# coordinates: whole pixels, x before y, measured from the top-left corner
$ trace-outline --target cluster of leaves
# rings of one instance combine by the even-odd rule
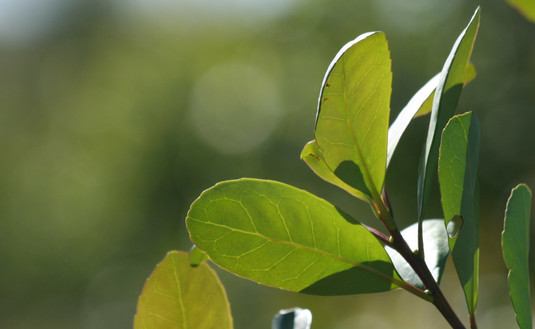
[[[186,221],[194,247],[191,253],[170,252],[149,278],[140,297],[134,328],[232,328],[232,320],[224,290],[215,274],[203,260],[207,258],[224,269],[264,285],[313,295],[341,295],[381,292],[401,288],[433,304],[454,328],[465,328],[438,287],[450,253],[466,299],[471,328],[476,328],[475,315],[478,297],[479,255],[478,227],[479,223],[477,170],[478,166],[479,125],[476,115],[470,112],[453,116],[463,86],[475,77],[475,69],[469,62],[479,25],[479,8],[455,43],[441,71],[417,92],[389,128],[389,119],[392,76],[390,56],[385,34],[377,32],[365,33],[342,47],[327,70],[319,97],[314,140],[304,146],[301,157],[319,177],[369,204],[383,229],[365,226],[329,202],[300,189],[279,182],[255,179],[242,179],[222,182],[207,190],[191,205]],[[430,113],[430,122],[419,169],[417,222],[402,231],[398,228],[384,187],[386,172],[401,136],[413,118]],[[526,185],[519,185],[512,191],[507,207],[502,243],[505,261],[510,270],[509,281],[511,297],[520,328],[531,328],[528,260],[531,193]],[[273,328],[310,328],[311,315],[307,310],[296,309],[282,312],[273,320]],[[424,219],[432,183],[438,172],[444,219]]]

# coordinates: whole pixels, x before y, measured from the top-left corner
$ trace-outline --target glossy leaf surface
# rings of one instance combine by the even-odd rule
[[[312,314],[309,309],[293,308],[291,309],[281,310],[274,318],[272,324],[272,329],[310,329],[312,321]]]
[[[413,118],[425,115],[430,113],[432,109],[433,100],[435,92],[440,77],[439,73],[432,78],[421,88],[413,96],[399,114],[390,127],[388,133],[387,167],[388,167],[395,150],[403,134]],[[473,64],[470,62],[466,69],[463,80],[463,84],[465,85],[474,79],[477,73]]]
[[[431,108],[431,105],[435,90],[439,80],[440,74],[437,74],[424,85],[409,101],[389,128],[388,135],[387,167],[401,138],[401,137],[411,121],[417,114],[424,115],[428,113]]]
[[[225,291],[215,272],[205,263],[195,267],[190,266],[188,254],[183,252],[171,251],[155,269],[146,282],[138,301],[137,312],[134,321],[134,329],[211,329],[216,328],[229,329],[233,327],[229,305]]]
[[[520,184],[512,190],[511,194],[508,201],[505,215],[504,230],[502,234],[502,244],[503,254],[506,265],[509,269],[508,281],[509,285],[510,295],[516,314],[517,323],[521,329],[532,328],[529,265],[530,231],[531,199],[532,197],[530,189],[524,184]]]
[[[437,168],[438,153],[441,135],[442,131],[446,124],[453,114],[458,102],[459,97],[463,86],[463,82],[479,26],[480,18],[480,9],[478,8],[467,26],[458,37],[449,55],[441,72],[433,102],[429,127],[425,146],[419,170],[418,183],[418,217],[419,221],[423,218],[431,185]]]
[[[449,244],[456,270],[464,290],[470,314],[474,314],[477,303],[478,294],[479,246],[478,230],[479,224],[479,208],[477,184],[477,171],[479,151],[479,125],[476,116],[470,112],[453,117],[444,128],[440,149],[439,168],[439,179],[442,205],[446,226],[450,229],[450,223],[455,217],[463,220],[457,224],[461,226],[453,230],[457,234],[449,236]]]
[[[531,0],[507,0],[508,3],[526,17],[530,21],[535,23],[535,1]]]
[[[445,229],[444,220],[440,219],[431,219],[423,221],[423,231],[425,243],[424,250],[425,261],[436,282],[440,283],[446,264],[449,253],[448,237]],[[385,248],[391,259],[396,269],[402,278],[407,282],[423,290],[427,289],[426,288],[416,273],[399,253],[393,249],[387,246]],[[416,251],[418,244],[418,224],[416,223],[402,230],[402,235],[411,249]]]
[[[315,140],[313,140],[306,144],[304,148],[301,153],[301,158],[318,176],[324,180],[345,190],[354,196],[363,200],[367,200],[369,197],[365,194],[347,184],[335,175],[327,165],[323,159],[323,158]]]
[[[378,199],[384,182],[386,167],[387,139],[389,119],[392,76],[390,54],[384,33],[373,32],[362,35],[345,45],[339,52],[329,66],[323,82],[318,103],[318,109],[315,133],[315,139],[326,165],[344,182],[363,193]]]
[[[278,287],[284,289],[318,295],[339,295],[385,291],[397,288],[393,281],[399,279],[389,258],[381,244],[360,224],[326,201],[307,192],[279,182],[253,179],[242,179],[220,183],[207,190],[193,203],[186,219],[191,238],[195,245],[208,254],[211,260],[221,267],[238,275],[265,285]]]

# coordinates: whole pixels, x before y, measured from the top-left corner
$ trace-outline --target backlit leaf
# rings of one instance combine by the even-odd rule
[[[424,85],[410,100],[389,128],[388,135],[388,150],[387,167],[399,142],[402,135],[415,115],[421,111],[420,115],[426,114],[431,107],[431,104],[440,75],[441,74],[437,74]]]
[[[502,234],[502,246],[505,263],[509,270],[508,280],[509,284],[510,295],[516,314],[517,323],[521,329],[525,329],[532,328],[529,265],[530,232],[531,192],[529,188],[524,184],[520,184],[512,190],[511,194],[507,203],[504,225],[504,230]]]
[[[437,74],[431,79],[419,90],[413,96],[399,114],[390,127],[388,133],[387,167],[389,166],[392,157],[401,137],[405,131],[412,119],[421,116],[431,113],[435,91],[441,74]],[[463,79],[463,84],[466,85],[476,77],[476,71],[474,65],[470,62],[466,69]]]
[[[418,178],[418,218],[419,222],[423,218],[429,195],[430,189],[437,167],[439,145],[442,131],[446,124],[453,114],[457,105],[462,88],[465,75],[479,26],[480,16],[480,9],[478,8],[467,26],[458,37],[449,55],[441,72],[433,102],[429,127],[423,155],[422,155]]]
[[[315,140],[313,140],[306,144],[304,148],[301,153],[301,158],[318,176],[324,180],[345,190],[354,196],[363,200],[367,200],[369,197],[365,194],[349,185],[336,176],[326,164],[322,157]]]
[[[444,129],[440,148],[439,169],[439,178],[442,206],[446,225],[450,231],[449,244],[456,270],[465,294],[470,315],[474,315],[478,299],[479,245],[478,231],[479,223],[479,208],[477,184],[477,171],[479,151],[479,125],[476,116],[469,112],[462,115],[453,116]],[[451,228],[450,222],[454,223],[456,227]]]
[[[137,310],[134,321],[134,329],[229,329],[233,328],[229,305],[224,288],[215,273],[205,262],[196,267],[191,266],[188,254],[184,252],[171,251],[155,269],[146,282],[138,301]]]
[[[342,181],[365,194],[370,195],[375,201],[379,200],[385,177],[386,167],[387,138],[389,119],[392,76],[390,55],[385,35],[379,32],[365,33],[344,46],[331,63],[324,78],[320,94],[315,132],[315,139],[325,163]]]
[[[187,217],[186,222],[193,243],[207,254],[214,263],[231,272],[262,284],[305,293],[321,295],[338,295],[386,291],[396,288],[399,279],[389,258],[381,244],[363,226],[328,202],[300,189],[278,182],[253,179],[241,179],[219,183],[203,193],[192,205]]]

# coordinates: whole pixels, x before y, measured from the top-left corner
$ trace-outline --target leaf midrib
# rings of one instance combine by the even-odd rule
[[[183,299],[182,289],[181,288],[179,276],[177,272],[177,265],[174,257],[171,257],[171,261],[173,266],[173,274],[177,287],[177,297],[180,309],[183,316],[182,317],[182,324],[184,329],[188,328],[187,324],[186,313],[184,304]]]
[[[352,119],[349,107],[348,96],[347,90],[348,90],[346,79],[346,72],[345,57],[341,57],[343,80],[343,87],[344,107],[346,114],[346,120],[356,151],[359,161],[362,165],[363,173],[367,180],[372,197],[375,201],[379,201],[379,193],[372,178],[367,164],[361,150],[360,144],[358,141],[353,128]],[[377,57],[376,62],[366,73],[366,76],[373,68],[377,63]],[[362,77],[357,85],[357,87],[363,79]],[[357,62],[363,55],[362,55],[354,62]],[[374,88],[375,91],[378,88]]]
[[[286,241],[270,237],[264,235],[259,232],[252,232],[239,229],[226,225],[212,222],[204,221],[194,218],[190,216],[188,219],[199,223],[227,229],[236,232],[248,235],[253,236],[259,237],[269,241],[278,243],[290,246],[297,249],[301,249],[305,250],[324,256],[332,258],[353,266],[361,268],[371,273],[380,277],[385,280],[398,286],[404,285],[400,281],[394,278],[389,277],[383,273],[376,270],[370,267],[336,254],[320,249],[293,242]]]

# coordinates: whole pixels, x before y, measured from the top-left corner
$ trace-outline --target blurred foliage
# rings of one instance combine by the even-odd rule
[[[392,119],[419,87],[440,70],[452,43],[478,3],[471,1],[378,0],[358,1],[192,1],[125,1],[10,0],[0,3],[0,257],[0,328],[131,328],[137,299],[147,276],[167,251],[191,247],[183,222],[190,203],[205,189],[223,179],[254,177],[280,180],[308,190],[331,201],[350,213],[372,214],[365,204],[355,204],[351,198],[315,177],[298,156],[304,144],[312,139],[317,96],[326,67],[340,47],[364,31],[385,30],[393,60]],[[514,314],[509,313],[506,278],[498,244],[508,190],[521,180],[535,187],[535,129],[535,27],[502,1],[489,1],[482,7],[482,24],[472,58],[479,76],[463,91],[459,111],[473,110],[481,120],[481,291],[479,313],[481,328],[503,328],[514,322]],[[395,319],[404,327],[426,326],[437,318],[428,306],[399,291],[385,300],[383,295],[360,297],[323,298],[299,295],[259,286],[220,272],[229,294],[236,328],[265,328],[279,309],[298,305],[312,310],[316,328],[353,328],[373,321],[375,327],[391,328]],[[388,176],[391,202],[403,227],[413,222],[415,214],[416,167],[425,134],[426,119],[418,119],[401,141]],[[374,318],[387,305],[400,310],[387,320]],[[463,296],[453,283],[452,303],[462,306]],[[446,288],[456,279],[446,271],[443,284]],[[435,199],[435,215],[441,211]],[[422,315],[422,323],[413,320]]]
[[[535,4],[533,1],[527,0],[507,0],[507,1],[511,6],[515,8],[529,20],[533,22],[535,22]]]

